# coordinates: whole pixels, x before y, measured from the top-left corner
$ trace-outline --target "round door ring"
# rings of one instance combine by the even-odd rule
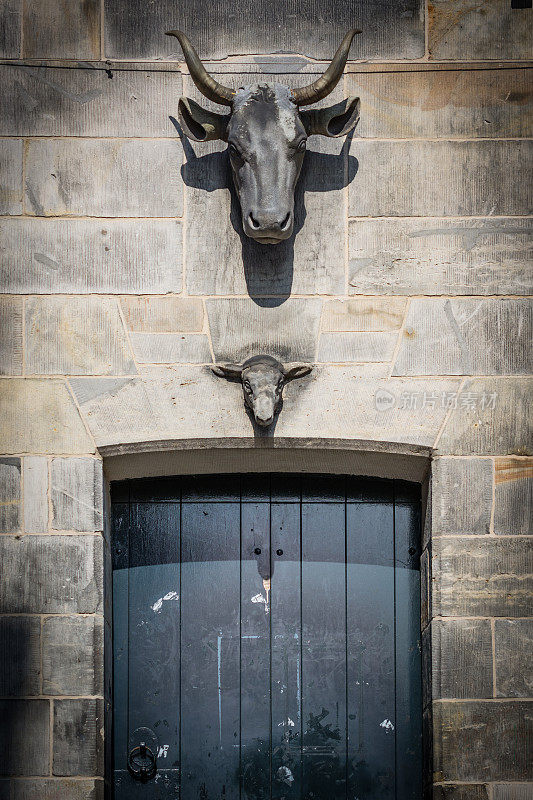
[[[144,783],[154,777],[157,771],[156,757],[150,748],[142,741],[138,746],[134,747],[130,752],[128,756],[128,770],[134,779]]]

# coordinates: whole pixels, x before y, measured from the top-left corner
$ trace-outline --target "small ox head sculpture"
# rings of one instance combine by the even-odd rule
[[[180,31],[169,31],[166,35],[175,36],[180,42],[191,77],[200,92],[211,101],[231,107],[231,113],[224,115],[206,110],[189,98],[180,97],[178,115],[180,124],[185,134],[194,141],[222,140],[228,142],[234,181],[241,205],[242,221],[245,234],[261,244],[275,244],[290,237],[294,226],[294,190],[302,165],[308,136],[316,134],[332,137],[342,137],[354,128],[359,118],[359,98],[351,97],[331,107],[301,112],[301,107],[318,102],[331,93],[341,78],[353,37],[360,31],[354,29],[347,33],[325,73],[310,85],[295,90],[278,83],[253,84],[234,90],[219,84],[207,72],[187,37]]]
[[[312,369],[311,365],[293,363],[285,365],[268,355],[259,355],[246,360],[242,366],[237,364],[214,365],[210,368],[218,376],[242,381],[245,404],[251,409],[258,425],[262,427],[268,427],[273,421],[275,413],[279,407],[282,399],[282,393],[284,385],[293,379],[302,377],[310,373]]]

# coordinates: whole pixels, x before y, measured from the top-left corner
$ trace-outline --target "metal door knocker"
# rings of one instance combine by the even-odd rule
[[[130,752],[128,756],[128,770],[134,779],[144,783],[154,777],[157,772],[157,764],[156,757],[150,748],[142,741],[138,746],[134,747]]]

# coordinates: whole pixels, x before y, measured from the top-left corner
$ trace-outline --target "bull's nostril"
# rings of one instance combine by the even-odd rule
[[[250,224],[253,229],[258,229],[260,226],[259,222],[255,219],[252,213],[251,214],[250,212],[249,217]]]
[[[289,212],[284,219],[281,224],[281,230],[284,231],[289,227],[291,216],[290,212]]]

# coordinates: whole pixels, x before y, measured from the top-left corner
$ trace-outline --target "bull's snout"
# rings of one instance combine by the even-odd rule
[[[272,422],[274,417],[275,407],[274,397],[264,393],[255,398],[253,402],[253,410],[255,419],[258,425],[265,427],[269,426]]]
[[[291,236],[293,229],[293,216],[292,211],[288,209],[278,210],[271,210],[251,209],[248,213],[244,215],[243,226],[246,234],[261,243],[270,244],[285,240]]]

